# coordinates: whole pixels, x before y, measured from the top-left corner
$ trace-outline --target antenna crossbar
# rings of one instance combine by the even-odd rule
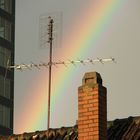
[[[115,62],[115,59],[113,58],[108,58],[100,59],[102,58],[99,58],[95,59],[91,59],[79,60],[81,59],[77,60],[72,60],[62,61],[50,62],[52,63],[48,62],[49,63],[42,62],[38,64],[33,63],[33,61],[31,64],[27,64],[21,63],[23,64],[17,64],[12,66],[8,66],[9,69],[13,69],[20,70],[28,69],[32,70],[30,69],[35,68],[39,69],[43,67],[48,68],[50,67],[48,66],[54,66],[61,65],[68,66],[70,64],[75,65],[80,63],[81,64],[85,65],[86,64],[90,64],[88,63],[94,64],[99,62],[99,63],[103,64],[107,62]]]

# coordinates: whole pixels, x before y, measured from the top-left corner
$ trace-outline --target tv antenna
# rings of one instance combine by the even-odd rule
[[[64,65],[66,67],[71,64],[75,66],[76,65],[80,63],[81,64],[85,65],[91,63],[89,64],[94,64],[98,62],[102,64],[106,63],[107,62],[115,62],[115,59],[111,57],[112,58],[103,58],[89,59],[81,60],[83,59],[73,60],[61,61],[61,60],[54,62],[52,57],[52,51],[54,50],[52,50],[54,38],[53,39],[53,35],[54,27],[53,29],[54,22],[53,18],[50,16],[47,18],[49,19],[48,28],[48,39],[47,43],[49,44],[49,62],[41,62],[37,64],[32,62],[33,63],[27,64],[23,64],[25,63],[19,64],[8,66],[9,69],[14,69],[22,71],[25,69],[33,70],[32,69],[34,68],[41,69],[42,67],[50,69],[49,70],[49,75],[48,92],[48,118],[47,127],[49,131],[50,125],[50,114],[51,110],[50,109],[51,93],[51,88],[52,72],[52,66]]]

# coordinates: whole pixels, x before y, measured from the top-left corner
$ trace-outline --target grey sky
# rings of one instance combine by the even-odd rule
[[[92,71],[96,71],[100,73],[102,77],[105,86],[108,90],[108,119],[110,120],[118,118],[122,118],[130,116],[136,116],[140,115],[140,112],[138,108],[140,105],[139,99],[140,97],[139,89],[140,85],[139,83],[140,75],[139,76],[140,68],[140,54],[139,56],[140,48],[140,27],[139,29],[140,21],[140,11],[139,4],[140,6],[140,1],[136,0],[125,0],[125,1],[121,8],[117,10],[109,25],[106,29],[104,33],[99,39],[98,45],[93,47],[93,54],[89,53],[89,57],[87,54],[84,56],[77,56],[77,58],[85,58],[108,57],[112,56],[116,58],[117,64],[111,64],[111,63],[103,65],[99,64],[93,66],[89,65],[85,66],[78,66],[70,69],[79,75],[70,75],[73,79],[72,81],[68,81],[68,79],[61,79],[66,81],[66,89],[61,92],[67,92],[60,98],[56,98],[53,108],[52,118],[51,123],[51,127],[55,127],[68,126],[74,125],[77,119],[77,89],[81,84],[82,78],[85,72]],[[82,17],[78,17],[82,11],[92,0],[31,0],[16,0],[16,40],[15,44],[16,50],[16,63],[29,63],[32,61],[38,63],[41,61],[47,61],[48,49],[40,49],[39,44],[39,17],[41,14],[59,11],[63,12],[62,31],[63,31],[62,38],[62,46],[54,49],[54,54],[60,51],[64,53],[63,51],[66,46],[63,46],[64,39],[66,34],[71,31],[71,26],[76,18],[81,21]],[[35,84],[37,86],[46,82],[48,70],[42,69],[44,70],[29,70],[22,72],[15,72],[15,107],[14,122],[15,134],[24,131],[32,131],[37,130],[46,129],[47,117],[44,123],[44,119],[40,118],[41,124],[37,126],[25,127],[20,125],[18,120],[22,120],[25,124],[30,122],[26,121],[29,118],[34,118],[31,111],[29,116],[23,112],[27,106],[32,110],[32,106],[26,105],[26,102],[32,102],[35,98],[32,89],[35,88]],[[62,59],[69,59],[59,55],[53,56]],[[62,68],[54,68],[55,74],[57,71],[61,71]],[[44,75],[44,81],[40,77],[41,73],[45,74]],[[46,106],[44,106],[44,112],[47,110]],[[52,78],[56,81],[57,76]],[[44,118],[48,115],[44,114]],[[39,79],[38,82],[34,80]],[[55,84],[53,88],[57,87]],[[25,118],[25,123],[23,119],[23,118]]]

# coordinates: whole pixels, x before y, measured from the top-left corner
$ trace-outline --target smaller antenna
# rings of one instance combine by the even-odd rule
[[[50,47],[48,43],[49,43],[48,38],[48,32],[50,32],[48,28],[50,22],[50,18],[56,21],[55,22],[53,25],[53,47],[59,47],[61,46],[62,38],[62,20],[63,16],[61,11],[55,11],[57,12],[45,13],[40,15],[39,20],[39,45],[41,49],[45,48],[49,48]]]

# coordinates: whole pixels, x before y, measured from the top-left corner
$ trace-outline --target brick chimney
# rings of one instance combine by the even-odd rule
[[[90,73],[85,73],[85,74],[82,81],[82,87],[81,85],[78,89],[78,140],[107,140],[107,94],[106,89],[102,84],[102,80],[100,74],[96,72],[88,72]]]

